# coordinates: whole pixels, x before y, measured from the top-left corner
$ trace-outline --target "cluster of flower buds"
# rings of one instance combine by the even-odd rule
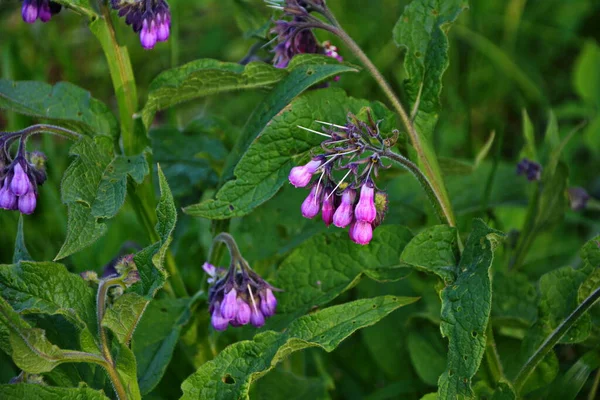
[[[365,245],[371,241],[374,229],[381,224],[387,210],[387,194],[377,189],[374,182],[380,168],[384,168],[378,151],[387,146],[387,142],[381,137],[378,126],[369,115],[369,123],[364,122],[349,113],[347,125],[343,126],[317,121],[324,125],[324,133],[301,127],[303,129],[327,137],[320,146],[326,152],[312,158],[306,165],[293,167],[289,175],[289,182],[296,187],[307,187],[315,175],[319,177],[312,183],[309,195],[302,204],[301,211],[304,217],[311,219],[321,213],[324,223],[329,227],[332,223],[339,228],[349,227],[350,238],[358,244]],[[334,170],[348,170],[338,183],[333,174]],[[349,183],[344,182],[351,174],[352,178]],[[376,148],[374,143],[380,144],[381,148]]]
[[[112,8],[117,10],[120,17],[125,17],[126,24],[132,26],[134,32],[139,33],[142,46],[146,49],[152,49],[159,42],[167,41],[169,37],[170,33],[171,16],[168,4],[165,0],[141,0],[132,2],[127,0],[111,0]]]
[[[0,136],[0,209],[11,210],[18,210],[24,214],[32,214],[35,210],[37,204],[38,186],[43,184],[47,178],[45,170],[45,164],[46,158],[41,152],[35,152],[29,153],[24,151],[24,139],[22,139],[17,155],[14,160],[11,160],[6,148],[7,144]]]
[[[542,173],[542,166],[538,163],[530,160],[524,157],[517,165],[517,175],[522,175],[526,176],[529,181],[540,181]]]
[[[324,6],[323,2],[294,0],[278,1],[268,1],[270,6],[283,11],[285,16],[291,17],[291,20],[281,20],[275,21],[275,26],[270,32],[276,35],[274,39],[277,43],[273,50],[275,54],[273,62],[274,66],[278,68],[285,68],[296,54],[322,54],[334,58],[342,63],[343,59],[339,54],[337,47],[332,45],[329,41],[323,42],[321,45],[310,28],[319,27],[320,23],[314,24],[315,18],[310,16],[310,12]]]
[[[47,22],[51,19],[53,15],[57,14],[62,9],[61,5],[55,2],[48,0],[23,0],[22,9],[22,17],[24,22],[29,23],[33,23],[38,19],[43,22]]]
[[[250,323],[257,328],[265,325],[265,320],[275,314],[277,301],[273,292],[278,290],[269,284],[250,268],[246,261],[241,257],[232,237],[227,234],[220,234],[214,241],[222,240],[229,246],[231,257],[231,264],[229,269],[218,268],[206,262],[202,267],[209,276],[208,281],[211,285],[209,292],[209,311],[211,315],[211,323],[215,330],[223,331],[229,326],[238,327]]]

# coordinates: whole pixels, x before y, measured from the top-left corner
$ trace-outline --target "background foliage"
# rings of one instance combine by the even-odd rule
[[[570,186],[582,186],[596,199],[600,198],[600,3],[592,0],[471,0],[449,31],[449,66],[443,78],[442,109],[432,135],[465,250],[459,259],[455,229],[439,226],[423,192],[412,176],[396,169],[387,171],[379,185],[390,194],[389,214],[368,248],[350,244],[345,233],[328,232],[321,222],[303,219],[298,209],[306,193],[284,184],[287,169],[305,159],[300,154],[319,142],[300,140],[287,150],[275,190],[260,200],[241,201],[229,227],[251,267],[282,290],[278,314],[258,336],[250,327],[218,335],[209,328],[207,311],[189,298],[171,298],[162,291],[151,302],[133,335],[131,351],[124,344],[119,351],[136,355],[138,381],[145,398],[215,398],[215,386],[223,398],[262,376],[250,389],[251,399],[416,399],[437,391],[443,397],[514,398],[509,382],[541,343],[597,285],[600,255],[596,243],[600,227],[598,205],[579,212],[570,210],[563,191]],[[258,0],[195,1],[171,0],[173,27],[170,41],[144,52],[131,30],[115,18],[116,33],[130,53],[141,106],[149,99],[152,106],[143,112],[146,125],[157,112],[149,133],[153,162],[149,166],[141,155],[132,167],[113,157],[109,138],[89,138],[107,154],[95,154],[103,168],[87,170],[95,188],[103,181],[124,207],[88,198],[85,190],[60,195],[63,173],[85,167],[86,141],[72,147],[63,139],[39,135],[30,144],[48,155],[48,182],[42,187],[36,214],[22,218],[26,249],[18,243],[19,214],[0,211],[0,264],[0,293],[17,312],[33,314],[19,321],[45,329],[49,340],[58,346],[97,329],[94,316],[68,313],[74,305],[30,293],[38,310],[2,282],[17,284],[28,263],[12,269],[16,237],[21,260],[60,261],[66,268],[50,263],[34,270],[47,272],[46,282],[67,285],[61,274],[100,271],[127,246],[138,251],[137,265],[148,265],[148,275],[137,292],[127,294],[112,323],[144,308],[163,276],[152,261],[168,243],[189,294],[204,286],[201,265],[207,258],[215,222],[183,213],[181,209],[213,197],[221,182],[249,169],[260,174],[260,152],[231,165],[237,139],[266,126],[264,135],[276,134],[297,121],[262,113],[246,124],[258,102],[273,96],[272,85],[285,77],[299,93],[311,84],[293,81],[294,68],[302,68],[302,60],[285,71],[262,72],[254,89],[208,95],[173,107],[160,104],[156,75],[200,58],[227,61],[232,72],[253,74],[234,64],[245,58],[272,13]],[[70,104],[85,111],[71,114],[69,125],[81,132],[117,132],[116,101],[102,49],[79,15],[64,10],[48,24],[22,24],[18,2],[1,2],[0,7],[0,79],[40,81],[31,91],[32,98],[50,90],[47,83],[67,93]],[[586,398],[599,378],[599,315],[596,307],[576,324],[542,362],[520,392],[528,398]],[[414,87],[402,83],[420,68],[408,62],[403,69],[404,51],[393,42],[403,35],[393,29],[409,0],[329,0],[331,10],[408,104],[414,97]],[[363,106],[387,100],[370,76],[349,66],[323,66],[315,80],[342,74],[331,89],[308,91],[293,104],[299,117],[343,121],[345,112],[329,104],[338,102],[358,111]],[[128,180],[140,183],[149,170],[163,193],[162,211],[178,213],[176,227],[164,220],[151,240],[125,195]],[[72,382],[85,381],[110,395],[110,387],[93,367],[65,364],[45,377],[54,386],[78,387]],[[19,130],[48,115],[43,103],[26,115],[13,111],[0,111],[0,130]],[[515,174],[516,163],[525,155],[545,165],[542,189]],[[66,241],[69,214],[85,212],[89,236]],[[234,374],[235,388],[219,379],[219,367],[240,357],[248,362]],[[0,383],[6,383],[20,371],[4,352],[0,356]],[[325,338],[309,334],[331,317],[326,313],[346,316]],[[1,398],[34,397],[36,389],[14,386],[0,389]],[[84,386],[69,392],[74,398],[100,398],[98,392]],[[214,208],[193,206],[186,211],[202,217],[213,217]],[[10,85],[0,80],[0,109],[5,107]],[[486,159],[476,160],[494,131],[495,137]],[[336,43],[348,63],[359,64],[340,43]],[[92,99],[60,82],[69,82],[92,93]],[[104,167],[115,164],[115,176],[103,177]],[[167,181],[159,185],[156,163],[160,164]],[[456,323],[461,311],[469,314],[468,324]],[[536,200],[535,217],[528,219],[528,205]],[[327,308],[301,317],[325,304],[346,309]],[[316,32],[319,39],[337,40],[324,32]],[[194,89],[211,94],[211,86]],[[292,99],[277,98],[282,107]],[[118,327],[107,325],[119,338]],[[58,391],[46,394],[69,398]]]

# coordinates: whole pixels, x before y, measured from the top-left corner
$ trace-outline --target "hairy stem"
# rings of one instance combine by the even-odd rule
[[[424,189],[434,208],[441,222],[449,225],[453,225],[444,211],[443,212],[442,202],[430,181],[418,167],[418,166],[403,156],[388,149],[379,152],[377,149],[369,149],[373,151],[377,151],[381,156],[394,161],[414,175]]]
[[[75,141],[81,138],[83,136],[78,133],[68,129],[58,126],[46,124],[37,124],[28,127],[24,129],[18,131],[8,132],[0,132],[0,140],[8,140],[16,138],[21,136],[26,137],[32,135],[43,133],[48,133],[65,138],[71,140]]]
[[[495,383],[500,381],[505,378],[502,365],[500,359],[498,351],[496,345],[494,337],[491,319],[489,320],[486,332],[486,337],[487,335],[485,354],[489,370],[493,378]]]
[[[435,208],[444,214],[443,221],[451,226],[456,226],[453,213],[441,176],[436,172],[437,160],[432,151],[427,151],[410,117],[389,84],[381,73],[359,46],[347,33],[340,25],[331,13],[328,11],[324,14],[335,26],[326,28],[340,38],[365,67],[379,85],[400,117],[419,159],[419,162],[430,182],[429,186],[435,194],[435,200],[438,204]]]
[[[104,366],[109,376],[119,399],[125,399],[128,397],[116,370],[115,365],[110,349],[106,332],[102,325],[102,320],[103,320],[106,308],[106,300],[108,291],[111,287],[118,286],[124,287],[121,276],[114,278],[104,279],[100,281],[97,293],[97,313],[98,331],[100,339],[100,349],[103,357],[106,362]]]
[[[134,155],[142,153],[148,147],[148,140],[141,123],[136,125],[134,118],[138,103],[137,91],[130,59],[126,48],[119,46],[111,19],[110,10],[105,0],[100,0],[99,5],[102,12],[103,18],[97,20],[91,29],[100,42],[108,63],[119,109],[121,128],[121,134],[124,155]],[[139,221],[145,228],[151,241],[155,242],[160,239],[154,228],[156,222],[154,189],[151,178],[147,178],[142,184],[137,186],[132,183],[128,185],[128,194]],[[175,263],[174,256],[169,252],[166,258],[166,268],[170,276],[170,280],[174,294],[178,297],[188,297],[187,290]],[[151,155],[147,155],[148,162],[152,166]]]
[[[564,335],[575,323],[583,314],[589,310],[600,297],[600,287],[598,287],[550,334],[535,352],[527,361],[518,374],[514,381],[514,387],[518,394],[526,381],[537,366],[559,341]]]

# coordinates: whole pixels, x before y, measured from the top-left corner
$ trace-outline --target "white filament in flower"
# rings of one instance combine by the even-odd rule
[[[321,124],[327,125],[341,129],[345,130],[349,129],[347,127],[335,124],[328,122],[318,120],[314,121]]]
[[[336,186],[333,190],[333,191],[325,198],[328,199],[334,194],[337,189],[343,182],[352,171],[351,168],[342,179]]]
[[[250,286],[251,285],[247,284],[248,290],[249,291],[252,303],[253,306],[256,313],[258,313],[255,300]]]
[[[311,129],[297,125],[297,127],[310,132],[314,133],[318,135],[324,136],[330,138],[331,136]]]
[[[317,203],[318,193],[319,191],[321,182],[323,177],[325,173],[324,169],[318,181],[315,193],[314,201],[316,205]]]

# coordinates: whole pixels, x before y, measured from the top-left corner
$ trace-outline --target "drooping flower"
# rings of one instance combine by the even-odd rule
[[[241,256],[233,239],[230,235],[222,233],[214,241],[224,241],[230,250],[231,262],[229,269],[223,274],[218,273],[219,269],[206,262],[203,267],[210,277],[209,281],[212,285],[209,290],[209,309],[212,325],[217,330],[223,331],[230,325],[236,327],[246,325],[250,323],[256,327],[264,325],[265,319],[275,314],[277,301],[272,291],[278,290],[269,284],[253,271]]]
[[[352,223],[352,224],[349,230],[349,236],[354,242],[358,244],[365,245],[369,243],[372,239],[373,235],[373,229],[371,223],[363,221],[356,221]]]
[[[321,201],[323,192],[321,184],[317,182],[312,188],[309,194],[302,204],[301,209],[302,215],[306,218],[311,219],[315,217],[319,213],[321,206]]]
[[[165,0],[143,0],[134,2],[130,2],[125,0],[111,0],[112,8],[118,11],[119,17],[125,17],[125,21],[127,25],[131,25],[134,31],[140,35],[140,42],[145,49],[153,49],[157,42],[163,42],[169,39],[170,33],[171,16],[168,4]]]
[[[349,186],[343,191],[340,205],[335,212],[333,218],[333,224],[340,228],[344,228],[352,223],[354,216],[354,204],[356,196],[356,190]]]
[[[355,217],[357,221],[366,222],[372,223],[376,217],[376,210],[374,200],[374,191],[375,193],[373,182],[367,181],[361,186],[359,200],[356,206],[355,211]]]
[[[21,12],[23,21],[27,23],[34,23],[38,19],[43,22],[47,22],[51,19],[53,15],[57,14],[61,10],[62,6],[55,2],[48,0],[23,0],[22,8]]]
[[[290,183],[296,187],[303,187],[307,186],[315,172],[320,168],[323,163],[325,159],[322,155],[314,158],[309,162],[305,165],[301,166],[296,166],[290,171],[289,178]]]
[[[333,218],[336,210],[335,203],[336,197],[332,187],[326,187],[324,191],[324,196],[323,198],[321,212],[323,221],[328,228],[333,222]]]
[[[35,210],[37,203],[37,187],[45,182],[46,176],[43,163],[40,164],[40,169],[38,169],[32,164],[25,159],[23,148],[19,149],[21,153],[5,168],[5,172],[0,180],[0,208],[7,210],[18,210],[23,214],[32,214]]]

